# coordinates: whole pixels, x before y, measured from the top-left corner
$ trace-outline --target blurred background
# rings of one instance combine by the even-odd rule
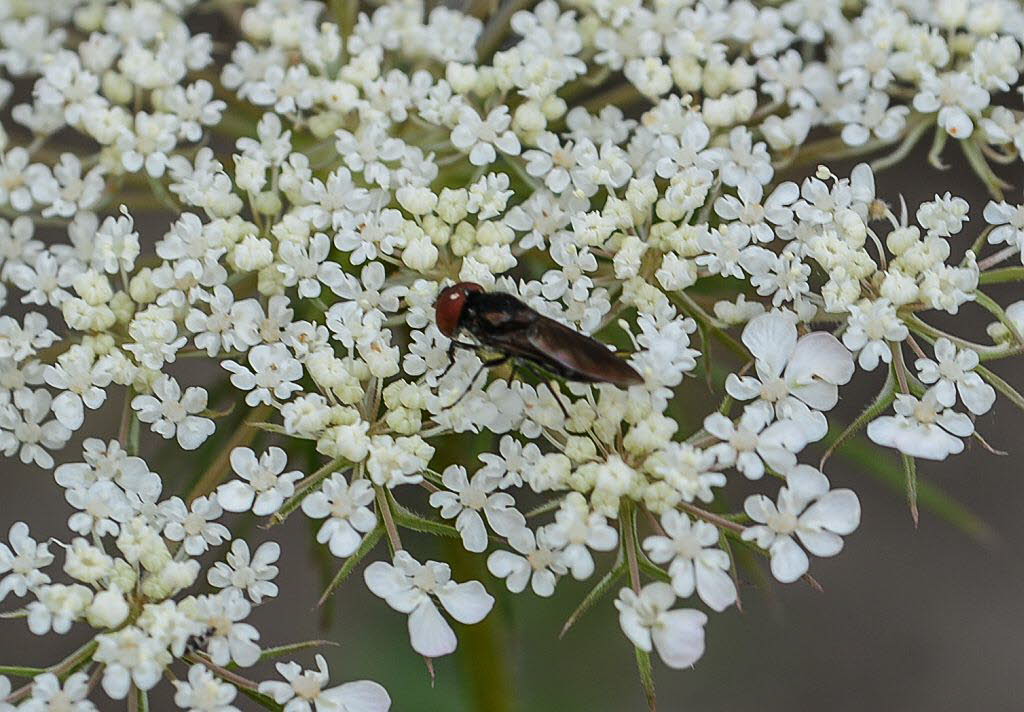
[[[818,593],[804,583],[760,585],[748,575],[741,588],[742,608],[711,616],[707,629],[707,653],[692,671],[670,671],[655,661],[659,709],[710,712],[828,709],[832,712],[1014,710],[1024,709],[1024,468],[1024,416],[1001,398],[993,411],[978,420],[978,429],[993,447],[1010,453],[1003,458],[971,442],[967,452],[944,463],[919,462],[922,498],[920,527],[915,530],[902,490],[902,472],[893,464],[881,478],[842,450],[826,468],[834,486],[854,487],[862,500],[862,524],[836,559],[812,559],[811,573],[824,589]],[[405,618],[365,590],[360,569],[321,610],[315,606],[325,582],[341,563],[326,558],[312,539],[310,522],[298,514],[270,532],[252,526],[246,535],[253,546],[270,537],[282,543],[280,596],[255,610],[263,647],[320,637],[337,644],[323,648],[335,683],[367,677],[383,684],[393,696],[395,712],[641,712],[647,709],[630,647],[619,627],[611,596],[603,600],[561,640],[557,632],[589,586],[565,578],[550,601],[527,594],[513,596],[485,571],[483,556],[469,556],[456,545],[402,535],[418,559],[437,558],[454,562],[455,579],[480,578],[499,602],[482,625],[456,625],[460,650],[435,662],[434,689],[423,660],[409,648]],[[952,169],[940,174],[926,167],[925,146],[899,167],[877,177],[878,195],[897,205],[900,192],[912,206],[952,187],[972,204],[972,219],[958,240],[965,250],[982,226],[981,211],[988,199],[954,147],[945,152]],[[33,535],[69,538],[64,522],[70,512],[50,474],[4,459],[0,501],[0,533],[16,520],[29,522]],[[82,625],[66,636],[31,636],[22,620],[0,622],[0,664],[48,665],[81,643]],[[150,466],[166,477],[165,495],[183,491],[197,474],[195,459],[171,448],[172,460],[150,457]],[[881,374],[862,374],[845,390],[839,413],[849,421],[877,388]],[[958,334],[983,341],[988,320],[980,308],[956,319]],[[111,409],[88,422],[85,435],[107,436],[117,430]],[[1019,360],[993,367],[1017,388],[1024,388],[1024,371]],[[1003,305],[1024,297],[1018,284],[991,291]],[[139,225],[152,241],[166,230],[166,219]],[[161,451],[159,438],[143,437],[143,456]],[[81,460],[75,440],[57,462]],[[705,385],[695,378],[684,392],[699,399]],[[153,696],[153,710],[170,709],[169,697]],[[251,676],[259,681],[275,675],[266,663]],[[306,650],[294,657],[310,667],[314,652]],[[100,709],[122,709],[99,693]],[[875,448],[870,458],[897,460]],[[945,518],[926,506],[929,501],[946,510]],[[8,611],[19,604],[12,596],[1,607]],[[114,393],[109,401],[119,410],[121,395]],[[1006,196],[1014,204],[1021,199],[1019,191]],[[245,710],[251,704],[240,696],[236,703]],[[843,176],[850,166],[830,166]],[[306,468],[300,457],[291,467]]]

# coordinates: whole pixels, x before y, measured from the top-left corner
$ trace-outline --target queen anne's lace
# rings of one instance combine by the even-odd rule
[[[809,465],[809,444],[844,442],[862,428],[874,443],[900,451],[912,485],[915,458],[942,459],[964,450],[999,395],[1020,407],[1024,400],[988,363],[1024,353],[1024,301],[1002,307],[984,291],[993,282],[1022,282],[1024,211],[992,166],[1021,163],[1024,118],[1007,95],[1020,92],[1024,12],[1018,2],[605,2],[473,3],[472,13],[423,3],[268,0],[213,2],[226,19],[218,38],[189,29],[196,0],[0,3],[0,337],[0,452],[53,473],[72,511],[66,543],[17,521],[0,547],[0,601],[22,598],[29,629],[42,636],[91,626],[93,642],[17,691],[0,676],[0,710],[97,709],[95,689],[133,702],[168,675],[180,709],[231,712],[242,691],[288,711],[385,712],[390,696],[374,681],[329,685],[327,661],[277,663],[281,681],[245,678],[268,642],[248,620],[254,605],[286,605],[275,578],[284,553],[276,542],[247,542],[231,529],[246,511],[278,525],[298,509],[316,522],[316,540],[344,562],[328,593],[369,556],[362,578],[373,592],[408,617],[411,646],[427,658],[452,653],[458,641],[446,615],[468,625],[487,617],[495,601],[479,581],[455,582],[447,562],[416,560],[416,532],[454,537],[512,591],[552,596],[560,578],[599,579],[598,594],[626,582],[613,604],[641,662],[653,650],[672,668],[690,667],[704,653],[707,616],[689,604],[727,613],[738,598],[735,546],[764,554],[776,580],[804,578],[813,557],[836,556],[861,519],[858,497]],[[453,280],[513,294],[537,311],[620,347],[644,382],[631,387],[544,383],[526,369],[479,372],[485,353],[457,350],[435,324],[433,300]],[[876,192],[874,169],[902,160],[926,136],[933,165],[955,146],[995,199],[976,208],[950,192],[892,210]],[[858,371],[885,370],[884,386],[850,430],[833,410]],[[929,322],[937,312],[991,316],[986,344],[942,331]],[[118,432],[65,449],[77,434],[94,433],[93,411],[120,408]],[[884,151],[880,161],[838,177],[824,163]],[[737,479],[757,490],[732,514],[720,492]],[[162,440],[179,453],[157,463]]]

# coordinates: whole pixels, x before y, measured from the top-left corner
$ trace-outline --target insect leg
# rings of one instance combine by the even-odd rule
[[[481,347],[477,345],[452,339],[448,349],[448,355],[449,363],[437,378],[438,382],[448,373],[455,363],[455,353],[459,348],[474,351],[478,351]]]
[[[567,408],[564,403],[558,389],[553,388],[554,379],[544,380],[543,383],[552,394],[555,400],[561,409],[566,420],[566,425],[571,421],[571,417]]]
[[[464,398],[472,388],[475,382],[483,370],[499,366],[509,361],[510,355],[503,355],[490,360],[483,361],[481,365],[474,374],[466,387],[456,400],[450,404],[444,409],[452,408]]]

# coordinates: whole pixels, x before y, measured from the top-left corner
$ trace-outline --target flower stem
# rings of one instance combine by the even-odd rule
[[[626,556],[631,586],[635,593],[640,593],[640,578],[635,524],[635,504],[623,504],[623,509],[620,515],[620,523],[621,535]]]
[[[686,502],[681,502],[677,505],[681,509],[721,528],[727,529],[740,534],[745,528],[740,524],[729,520],[721,516]]]
[[[192,653],[185,656],[185,660],[194,663],[202,664],[219,677],[231,683],[237,687],[244,688],[253,691],[258,691],[258,685],[257,683],[215,663],[207,656],[196,653]]]
[[[403,549],[403,548],[393,514],[386,490],[380,486],[375,486],[377,505],[388,539],[392,554]]]
[[[1016,246],[1009,246],[978,262],[978,267],[979,271],[984,271],[999,264],[1009,258],[1020,253],[1020,248]]]

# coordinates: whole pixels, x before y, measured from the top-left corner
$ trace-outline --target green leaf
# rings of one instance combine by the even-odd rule
[[[929,511],[976,540],[989,544],[993,543],[997,537],[989,525],[979,517],[938,487],[918,478],[916,479],[917,501],[920,508]],[[847,443],[837,454],[863,469],[863,471],[895,491],[906,491],[906,474],[900,464],[896,463],[893,457],[878,450],[875,446],[859,437]]]
[[[919,523],[919,513],[917,503],[918,496],[917,477],[916,459],[905,454],[901,454],[901,459],[905,480],[905,485],[906,493],[911,515],[916,529]]]
[[[831,440],[830,445],[821,459],[819,469],[823,469],[825,464],[835,451],[843,446],[848,440],[859,432],[888,409],[895,399],[895,384],[894,369],[890,368],[885,382],[873,402],[848,426],[837,436]]]
[[[642,650],[638,647],[634,646],[636,660],[641,682],[643,688],[647,699],[649,710],[655,712],[656,708],[656,697],[652,666],[650,658],[650,653]]]
[[[461,534],[455,527],[443,522],[425,517],[414,512],[399,504],[392,497],[391,502],[395,523],[401,527],[419,532],[454,538],[460,538]],[[505,540],[489,534],[488,539],[494,543],[503,544]]]
[[[266,695],[239,685],[237,689],[243,694],[251,699],[264,708],[273,712],[283,712],[284,707],[276,702],[270,697]]]
[[[47,669],[43,668],[19,666],[4,666],[0,665],[0,675],[15,677],[30,678],[34,677],[47,671]]]
[[[345,561],[326,588],[318,602],[318,606],[322,606],[333,593],[353,571],[360,562],[376,545],[384,533],[384,528],[382,524],[378,524],[363,540],[358,549],[349,557]]]
[[[626,572],[626,566],[625,562],[620,561],[602,577],[600,581],[590,590],[566,621],[559,634],[559,638],[563,637],[568,631],[594,604],[608,593],[615,584]]]
[[[337,642],[329,640],[315,639],[273,647],[262,650],[257,662],[263,662],[306,649],[327,646],[339,646]],[[227,669],[232,670],[239,669],[237,663],[232,662],[224,666]]]
[[[652,562],[644,555],[638,556],[638,564],[641,572],[656,580],[664,582],[671,582],[671,576],[663,569]]]
[[[299,437],[290,433],[289,433],[283,425],[268,422],[261,421],[257,422],[253,422],[248,424],[252,427],[267,432],[283,435],[290,437]]]
[[[555,510],[559,508],[562,500],[556,498],[548,501],[532,509],[525,514],[526,519],[531,519],[541,515]]]

